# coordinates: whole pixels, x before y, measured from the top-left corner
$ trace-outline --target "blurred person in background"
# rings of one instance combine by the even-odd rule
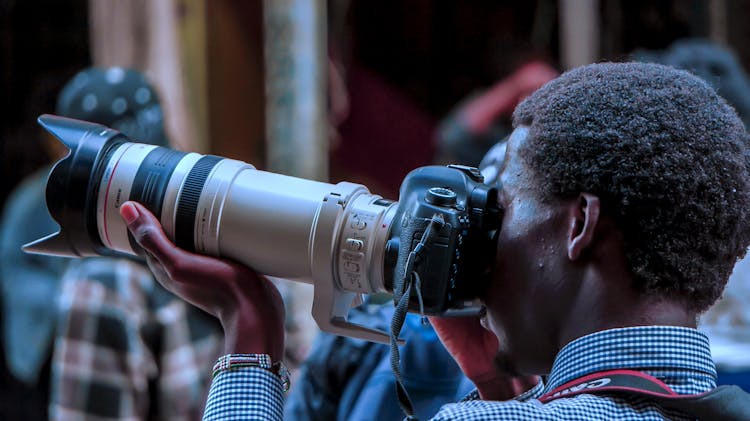
[[[9,366],[25,380],[34,381],[33,374],[51,357],[50,385],[38,385],[49,388],[49,419],[60,420],[76,419],[196,420],[201,418],[204,398],[210,379],[204,367],[219,354],[222,341],[220,326],[213,317],[187,304],[161,287],[144,264],[136,259],[107,257],[76,260],[27,254],[21,251],[22,245],[58,228],[48,213],[44,202],[47,168],[33,175],[14,192],[6,207],[2,225],[2,277],[5,328],[4,345],[8,351]],[[167,146],[162,110],[156,92],[141,73],[133,70],[115,67],[107,69],[90,68],[78,73],[60,92],[56,109],[58,115],[96,122],[112,127],[141,142]],[[59,149],[59,142],[47,139]]]
[[[210,379],[204,368],[221,351],[222,335],[217,320],[168,292],[157,283],[143,261],[133,259],[101,257],[73,261],[62,278],[61,296],[58,300],[58,324],[53,348],[50,418],[58,420],[81,419],[197,420],[201,418],[204,398]],[[60,94],[57,114],[100,123],[120,131],[136,140],[161,146],[170,146],[164,131],[162,110],[156,92],[143,75],[133,70],[116,68],[90,69],[80,72]]]
[[[440,123],[435,135],[436,149],[435,163],[440,164],[460,164],[477,166],[487,151],[500,140],[508,136],[512,130],[511,115],[517,104],[541,86],[559,75],[557,69],[542,61],[534,60],[522,64],[512,73],[485,90],[475,92],[459,102]]]
[[[49,399],[50,349],[55,323],[55,310],[53,304],[59,292],[59,279],[70,259],[28,255],[22,252],[21,246],[36,236],[43,236],[58,229],[57,225],[48,214],[44,197],[49,163],[63,156],[66,150],[59,142],[46,135],[35,123],[17,135],[28,143],[23,151],[15,150],[12,170],[22,182],[17,183],[0,210],[0,322],[0,345],[3,371],[0,377],[0,419],[23,419],[38,420],[47,418],[47,406]],[[54,108],[59,92],[72,74],[64,75],[50,72],[37,79],[33,89],[28,96],[24,111],[25,115],[34,116]],[[29,173],[28,168],[38,169]]]
[[[398,419],[403,416],[396,394],[396,381],[390,363],[390,349],[388,345],[321,332],[313,343],[310,354],[301,367],[295,385],[290,391],[284,410],[284,418],[291,420],[384,420]],[[420,315],[408,313],[400,335],[407,342],[400,346],[401,366],[401,378],[411,398],[417,415],[422,419],[428,418],[435,414],[444,403],[458,400],[474,389],[473,383],[465,377],[456,363],[443,346],[429,322],[423,324]],[[394,308],[391,301],[386,299],[386,303],[371,300],[349,311],[349,321],[383,331],[389,331]]]
[[[696,38],[679,39],[663,50],[636,50],[633,54],[633,58],[638,61],[658,63],[689,71],[707,82],[724,98],[733,106],[744,123],[746,127],[750,126],[750,81],[736,54],[728,47],[706,39]]]
[[[750,258],[746,257],[736,265],[721,299],[700,317],[699,328],[708,334],[710,341],[712,354],[718,370],[717,384],[735,384],[750,392]],[[729,48],[705,39],[683,39],[675,42],[668,48],[662,51],[653,51],[639,50],[634,53],[634,58],[640,61],[661,63],[689,71],[705,80],[734,107],[747,128],[750,123],[750,79],[737,58],[736,54]]]

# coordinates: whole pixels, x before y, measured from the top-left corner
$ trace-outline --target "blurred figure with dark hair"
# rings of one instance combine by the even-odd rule
[[[542,61],[530,61],[520,66],[511,74],[498,81],[492,86],[482,91],[474,92],[457,104],[454,108],[441,122],[436,132],[436,164],[460,164],[477,166],[491,147],[510,134],[512,130],[511,114],[518,103],[544,84],[558,76],[558,71],[550,65]]]
[[[48,213],[44,201],[48,167],[28,179],[13,194],[7,206],[1,227],[2,243],[2,277],[5,329],[4,344],[13,373],[31,384],[41,367],[52,355],[50,383],[38,387],[49,387],[49,418],[57,420],[150,419],[191,420],[201,419],[205,394],[210,380],[205,368],[219,353],[222,341],[220,327],[215,319],[171,294],[157,283],[142,260],[106,257],[75,260],[27,254],[21,251],[22,245],[58,229]],[[63,88],[58,98],[56,114],[99,123],[112,127],[141,142],[168,146],[161,107],[156,92],[143,75],[135,70],[114,67],[108,69],[90,68],[80,72]],[[59,148],[59,142],[48,137],[49,144]]]
[[[744,123],[746,128],[750,126],[750,79],[740,63],[735,53],[727,47],[705,39],[683,39],[674,42],[670,47],[662,51],[638,50],[633,54],[633,58],[638,61],[658,63],[689,71],[707,82],[724,98],[733,106]]]
[[[133,70],[116,67],[106,69],[92,68],[79,72],[63,89],[59,95],[56,110],[58,115],[94,122],[108,126],[124,133],[128,136],[141,142],[168,147],[169,143],[165,132],[163,112],[156,92],[142,73]]]

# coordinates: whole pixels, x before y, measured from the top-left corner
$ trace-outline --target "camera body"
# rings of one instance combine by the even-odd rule
[[[386,288],[394,293],[396,302],[404,292],[408,255],[418,244],[433,217],[440,215],[444,223],[438,230],[434,239],[414,262],[413,270],[421,280],[422,309],[425,314],[442,315],[475,309],[473,300],[483,292],[492,275],[500,220],[500,212],[497,202],[497,190],[493,187],[484,185],[482,176],[476,168],[458,165],[432,166],[419,168],[409,173],[402,183],[400,191],[397,222],[393,224],[392,234],[387,244],[387,266],[394,269],[387,272],[391,277],[386,279]],[[420,304],[416,296],[410,296],[409,310],[420,311]]]
[[[415,169],[403,180],[398,203],[370,193],[365,186],[346,182],[330,184],[261,171],[244,162],[215,156],[175,151],[167,148],[135,143],[117,131],[96,124],[44,114],[38,119],[42,126],[61,140],[71,151],[50,172],[46,194],[48,211],[61,227],[60,231],[24,246],[27,252],[75,257],[124,253],[134,255],[141,252],[118,213],[118,207],[128,199],[143,203],[160,221],[166,234],[180,247],[193,252],[235,260],[265,274],[314,284],[313,318],[324,331],[388,344],[389,334],[347,321],[349,308],[362,302],[363,294],[391,293],[397,302],[413,279],[417,279],[418,294],[410,295],[409,309],[431,315],[476,314],[480,308],[475,304],[492,275],[500,218],[496,188],[483,184],[481,174],[474,168],[462,166],[431,166]]]

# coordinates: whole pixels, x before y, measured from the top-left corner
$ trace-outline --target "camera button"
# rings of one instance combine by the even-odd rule
[[[350,238],[346,240],[346,247],[348,250],[355,251],[361,251],[364,245],[363,241],[351,238]]]
[[[367,222],[359,218],[357,218],[352,220],[351,225],[350,223],[351,228],[359,230],[364,230],[367,226]]]
[[[359,263],[357,263],[348,261],[344,263],[344,270],[351,273],[359,273],[360,271],[360,267]]]
[[[345,261],[353,261],[357,262],[363,260],[364,256],[364,254],[360,252],[356,252],[345,250],[342,252],[342,256]]]

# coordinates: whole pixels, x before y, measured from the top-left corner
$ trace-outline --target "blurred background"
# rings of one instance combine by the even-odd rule
[[[51,158],[36,116],[54,112],[59,91],[77,72],[90,66],[139,69],[151,81],[162,103],[167,136],[175,148],[236,158],[270,171],[334,182],[345,180],[365,184],[373,192],[395,200],[402,178],[415,167],[450,160],[476,165],[486,149],[500,138],[494,134],[474,152],[462,154],[471,147],[448,136],[457,125],[462,125],[466,107],[503,81],[513,85],[531,71],[528,63],[544,63],[548,75],[590,62],[636,58],[670,62],[665,51],[678,40],[701,39],[731,51],[740,67],[750,66],[750,2],[739,0],[469,0],[465,1],[429,0],[0,0],[0,209],[21,180],[48,164]],[[44,391],[26,389],[0,363],[0,409],[45,402]],[[500,99],[487,100],[498,110],[491,120],[477,123],[480,130],[493,122],[507,128],[509,112],[524,92],[507,91],[507,83]],[[298,327],[312,325],[305,305],[296,329],[305,332],[299,343],[308,345],[315,331]],[[309,304],[309,289],[295,284],[289,294]],[[304,358],[307,345],[299,345],[298,361]],[[707,68],[707,72],[720,78],[722,69]]]
[[[313,128],[321,143],[326,143],[320,165],[331,169],[307,171],[315,177],[372,182],[372,190],[393,196],[403,176],[414,167],[429,163],[434,155],[433,130],[454,105],[474,91],[488,87],[530,59],[544,60],[560,70],[593,61],[622,59],[637,49],[663,49],[679,38],[704,37],[732,47],[746,66],[750,60],[750,27],[745,23],[750,11],[750,4],[740,0],[634,0],[442,1],[436,0],[370,1],[150,0],[0,0],[0,151],[1,157],[0,204],[19,180],[47,162],[39,142],[36,115],[54,110],[56,95],[68,79],[85,66],[124,66],[144,71],[156,87],[164,104],[169,136],[181,148],[246,160],[259,167],[295,173],[301,164],[287,161],[269,144],[290,142],[272,138],[285,132],[266,129],[276,123],[266,112],[310,100],[299,95],[320,96],[333,73],[339,77],[338,99],[316,98],[322,105],[336,101],[333,119],[339,134]],[[320,86],[300,87],[284,105],[284,80],[306,69]],[[323,43],[312,55],[295,58],[295,47]],[[310,66],[299,66],[292,61],[307,61]],[[329,56],[335,71],[327,71]],[[269,66],[280,74],[268,75]],[[269,106],[266,96],[277,99]]]

